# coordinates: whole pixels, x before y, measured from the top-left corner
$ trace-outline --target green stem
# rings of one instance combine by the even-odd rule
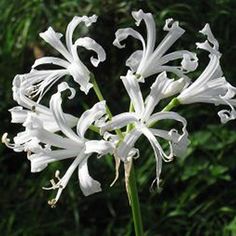
[[[128,193],[130,201],[132,211],[132,215],[134,224],[135,234],[137,236],[143,236],[143,226],[141,214],[139,201],[137,187],[135,175],[134,167],[132,163],[130,164],[132,164],[129,177],[128,184]],[[93,88],[100,102],[104,100],[104,98],[94,76],[92,74],[91,79],[91,80],[93,84]],[[124,135],[119,128],[115,131],[120,138],[120,140],[124,140]],[[108,114],[110,120],[112,118],[112,114],[108,106],[106,104],[107,115]],[[132,125],[128,125],[127,128],[126,132],[129,132],[132,127]],[[130,111],[134,110],[133,109],[133,107],[131,103],[130,105]]]
[[[128,191],[131,204],[132,214],[134,226],[136,236],[142,236],[144,235],[143,230],[142,216],[141,215],[139,199],[138,194],[136,180],[135,172],[133,164],[132,164],[129,177],[128,186]]]
[[[142,236],[144,235],[143,230],[142,216],[141,213],[139,200],[137,186],[135,172],[133,163],[131,161],[131,167],[129,175],[128,184],[128,196],[129,198],[132,211],[133,223],[134,223],[135,235],[138,236]],[[132,124],[128,124],[126,131],[126,134],[129,133],[132,128]],[[133,104],[131,103],[130,102],[129,112],[133,112],[134,110]]]
[[[169,111],[175,107],[181,104],[180,103],[180,102],[176,97],[172,99],[162,110],[163,111]]]
[[[97,96],[99,100],[100,101],[101,101],[105,100],[97,83],[95,78],[93,74],[91,74],[91,81],[93,85],[93,90],[94,88],[95,93]],[[115,130],[116,134],[120,137],[119,138],[123,140],[124,137],[122,131],[120,129],[116,129],[118,130]],[[111,120],[112,116],[112,114],[108,106],[106,104],[106,111],[110,120]]]
[[[172,99],[162,110],[162,112],[166,112],[171,110],[175,107],[181,104],[179,100],[175,97],[175,98]],[[149,125],[150,128],[155,126],[156,125],[158,121],[156,121]]]

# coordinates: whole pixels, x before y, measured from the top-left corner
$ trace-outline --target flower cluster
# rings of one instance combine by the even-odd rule
[[[208,24],[199,32],[206,36],[206,42],[196,44],[198,49],[205,50],[209,55],[209,63],[197,79],[190,78],[189,73],[195,71],[198,66],[198,59],[196,53],[185,50],[180,50],[167,53],[170,48],[183,34],[185,30],[179,26],[179,22],[172,19],[167,19],[163,30],[168,32],[160,43],[156,46],[156,27],[153,15],[139,10],[131,13],[138,27],[143,21],[146,27],[147,34],[146,39],[137,31],[131,28],[125,28],[117,30],[113,44],[121,49],[126,46],[120,42],[131,36],[141,41],[142,49],[134,51],[126,61],[127,71],[126,75],[120,77],[130,99],[130,110],[116,115],[112,117],[105,101],[98,96],[100,100],[79,117],[64,112],[62,108],[62,93],[70,91],[69,99],[73,99],[76,94],[75,89],[71,87],[62,79],[66,76],[70,75],[85,95],[93,88],[98,91],[97,83],[91,83],[91,73],[79,57],[77,49],[80,46],[93,51],[97,54],[97,58],[91,57],[91,64],[96,67],[106,59],[105,51],[96,41],[88,37],[81,37],[73,42],[73,34],[77,26],[82,22],[88,27],[98,19],[95,15],[91,16],[74,17],[66,29],[65,39],[66,47],[62,41],[62,34],[56,32],[50,27],[39,36],[61,54],[64,58],[50,57],[42,57],[35,61],[30,72],[15,76],[12,87],[14,100],[19,104],[11,109],[12,123],[20,123],[24,130],[16,135],[12,144],[5,133],[2,137],[2,142],[17,152],[26,152],[31,164],[31,172],[39,172],[46,168],[49,163],[66,159],[72,159],[71,164],[62,178],[58,169],[55,173],[55,179],[50,180],[52,186],[43,188],[57,190],[56,197],[48,202],[54,207],[74,171],[78,168],[78,177],[81,190],[85,196],[101,191],[101,184],[90,176],[87,161],[95,153],[98,158],[107,154],[113,155],[116,161],[117,178],[119,166],[121,161],[128,165],[134,159],[139,157],[139,149],[134,145],[143,134],[147,139],[154,152],[156,163],[156,176],[155,181],[159,187],[162,161],[168,162],[185,154],[189,143],[186,119],[176,112],[170,110],[179,104],[204,103],[212,103],[216,105],[229,105],[230,110],[222,110],[217,113],[223,123],[236,118],[235,101],[236,88],[227,82],[220,66],[220,58],[219,45]],[[151,86],[148,96],[144,97],[139,83],[145,83],[146,79],[154,80]],[[155,127],[162,120],[172,120],[174,127],[168,130]],[[57,91],[51,97],[47,107],[42,101],[43,97],[57,84]],[[99,131],[98,138],[94,140],[86,139],[85,134],[88,129]],[[168,97],[170,101],[167,106],[160,110],[160,101]],[[163,148],[159,139],[167,140],[169,148]],[[172,61],[177,61],[178,66],[171,65]],[[43,65],[47,65],[46,69],[42,69]],[[126,130],[122,131],[125,126]]]

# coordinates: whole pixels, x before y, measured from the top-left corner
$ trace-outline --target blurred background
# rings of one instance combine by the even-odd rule
[[[19,125],[11,124],[8,109],[16,105],[12,99],[11,84],[15,74],[28,72],[35,59],[44,55],[57,55],[55,51],[41,40],[38,34],[51,26],[58,32],[64,32],[67,25],[74,15],[91,15],[96,13],[99,17],[98,22],[89,28],[89,33],[85,26],[79,26],[76,30],[76,35],[89,35],[98,41],[107,52],[107,60],[96,69],[90,67],[102,89],[114,115],[128,108],[128,98],[119,79],[127,70],[124,66],[125,61],[133,50],[140,47],[136,40],[129,38],[125,49],[119,50],[112,46],[115,31],[122,27],[135,27],[134,21],[130,13],[141,8],[145,11],[153,13],[157,26],[157,38],[159,43],[165,34],[162,30],[165,20],[171,17],[179,21],[186,32],[175,44],[172,50],[181,49],[196,51],[195,41],[203,41],[203,37],[198,32],[208,22],[220,44],[222,68],[227,79],[236,87],[236,0],[193,0],[189,1],[171,0],[151,0],[147,1],[135,0],[126,1],[122,0],[113,1],[107,0],[0,0],[0,115],[1,119],[0,134],[8,132],[12,138],[21,130]],[[216,115],[220,108],[205,104],[197,104],[177,108],[176,110],[186,117],[189,123],[188,127],[191,143],[186,156],[163,165],[161,189],[149,191],[155,175],[155,160],[151,147],[144,138],[136,145],[140,147],[141,157],[135,162],[138,187],[146,236],[230,236],[236,235],[236,135],[235,120],[223,126]],[[21,153],[16,153],[0,144],[0,235],[7,236],[75,235],[84,236],[107,235],[130,236],[134,235],[132,220],[124,186],[123,171],[121,167],[119,180],[112,188],[108,187],[114,177],[114,164],[111,158],[106,157],[98,161],[91,160],[89,164],[91,174],[103,184],[103,192],[85,198],[80,191],[76,172],[65,190],[56,208],[52,209],[47,205],[47,200],[54,196],[55,192],[42,191],[42,186],[47,186],[58,168],[63,174],[70,162],[54,163],[41,173],[35,174],[30,173],[30,164],[25,155]],[[79,93],[77,100],[68,103],[70,112],[78,113],[97,101],[92,91],[87,98]],[[199,69],[191,75],[195,79],[208,63],[207,54],[198,50],[200,62]],[[81,49],[81,57],[86,64],[91,54]],[[142,88],[145,95],[149,91],[148,86]],[[141,32],[145,34],[145,28],[142,23]]]

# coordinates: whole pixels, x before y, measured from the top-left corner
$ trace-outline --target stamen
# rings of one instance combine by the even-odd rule
[[[55,208],[56,207],[56,203],[57,203],[56,199],[50,199],[52,200],[48,200],[48,206],[49,204],[51,208]]]
[[[4,144],[9,148],[13,149],[18,148],[20,149],[21,147],[21,145],[17,145],[14,143],[10,143],[10,139],[8,137],[7,139],[8,133],[4,133],[2,136],[1,140],[3,144]]]
[[[58,176],[60,175],[60,171],[58,170],[56,170],[55,175],[55,176],[60,182],[61,178]]]
[[[1,141],[2,143],[7,145],[10,141],[11,140],[7,138],[8,134],[9,133],[4,133],[2,136]]]

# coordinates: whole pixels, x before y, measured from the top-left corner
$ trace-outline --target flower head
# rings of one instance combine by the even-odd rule
[[[126,65],[135,73],[140,76],[142,82],[146,77],[165,71],[175,73],[178,77],[188,78],[185,74],[191,71],[195,70],[198,64],[196,54],[185,50],[176,51],[171,53],[165,54],[178,38],[180,38],[185,31],[185,30],[180,27],[178,21],[174,21],[173,19],[167,19],[165,25],[163,29],[168,32],[165,37],[157,47],[155,47],[156,43],[156,29],[155,22],[151,13],[145,13],[141,10],[132,12],[132,15],[136,22],[136,24],[138,27],[143,20],[146,26],[147,32],[147,38],[146,42],[141,34],[135,30],[131,28],[126,28],[117,30],[115,39],[113,43],[116,47],[122,48],[126,46],[120,43],[129,36],[131,36],[141,41],[142,45],[142,50],[137,50],[130,56],[126,62]],[[167,63],[177,59],[181,59],[181,66],[173,66],[167,65]]]
[[[123,83],[128,93],[134,108],[134,112],[127,112],[119,114],[115,116],[101,127],[101,132],[109,131],[121,128],[126,126],[129,124],[133,124],[133,128],[129,133],[125,135],[124,139],[118,146],[115,152],[116,156],[125,162],[129,161],[137,152],[134,152],[134,146],[136,142],[142,134],[147,138],[153,148],[156,160],[156,176],[157,184],[159,184],[159,180],[162,164],[162,160],[167,161],[171,161],[174,156],[182,156],[186,150],[188,142],[188,134],[186,128],[187,123],[185,119],[176,112],[161,112],[153,113],[154,109],[160,100],[164,98],[180,92],[182,88],[181,81],[175,81],[167,78],[167,76],[165,72],[159,75],[151,87],[151,91],[146,100],[144,101],[137,78],[130,70],[126,76],[121,77]],[[176,129],[166,130],[151,128],[155,122],[166,119],[170,119],[182,123],[182,135]],[[163,149],[157,139],[156,137],[166,139],[169,143],[169,153],[167,154]]]
[[[114,146],[113,143],[103,140],[89,140],[84,136],[89,126],[105,115],[106,112],[105,101],[96,103],[92,108],[84,112],[78,120],[75,133],[67,123],[66,116],[61,107],[62,103],[61,93],[67,89],[71,90],[71,99],[74,95],[74,90],[69,87],[67,83],[64,82],[58,85],[58,92],[51,97],[50,104],[51,113],[60,133],[55,133],[45,129],[41,120],[33,113],[27,115],[27,118],[24,123],[25,130],[17,135],[14,139],[14,144],[10,144],[5,134],[3,137],[3,141],[10,147],[19,151],[26,151],[31,164],[31,172],[39,172],[46,168],[48,164],[57,161],[68,159],[73,159],[72,163],[62,178],[59,177],[59,171],[57,171],[55,175],[57,182],[51,180],[52,187],[43,189],[58,189],[57,196],[50,202],[53,206],[57,202],[62,192],[76,168],[78,168],[78,174],[81,190],[85,196],[101,191],[100,183],[92,178],[89,173],[87,163],[88,159],[93,153],[97,153],[99,157],[109,153],[113,153]]]
[[[222,104],[229,105],[232,111],[222,110],[217,113],[220,117],[222,123],[226,123],[229,120],[236,118],[236,112],[234,108],[236,105],[236,99],[233,99],[236,93],[236,88],[231,85],[223,76],[223,73],[220,66],[220,60],[221,54],[219,51],[219,46],[218,42],[215,38],[211,31],[209,24],[206,24],[204,28],[200,32],[207,36],[207,40],[202,43],[197,43],[197,47],[204,50],[208,51],[210,60],[206,68],[196,80],[181,92],[177,99],[183,104],[187,104],[199,102],[206,103],[212,103],[216,105]]]
[[[74,17],[67,27],[65,39],[66,39],[66,46],[64,46],[61,40],[62,34],[55,32],[51,26],[44,32],[39,34],[41,38],[42,38],[62,55],[65,59],[54,57],[43,57],[36,60],[32,67],[31,72],[27,76],[29,80],[35,80],[31,87],[28,87],[30,94],[35,97],[38,96],[38,100],[40,100],[45,92],[57,81],[65,75],[71,75],[76,83],[80,84],[80,89],[87,94],[92,86],[89,82],[90,78],[90,73],[88,69],[84,64],[79,57],[77,50],[78,46],[86,48],[85,49],[94,51],[97,55],[97,58],[91,56],[90,60],[93,66],[97,67],[99,63],[106,59],[106,55],[104,50],[96,41],[89,37],[83,37],[79,38],[73,42],[73,34],[76,27],[82,22],[84,22],[86,26],[89,26],[97,20],[97,16],[95,15],[89,17],[85,16],[79,17]],[[49,69],[45,70],[43,69],[39,69],[39,66],[46,65],[54,65],[58,67],[57,69]]]

